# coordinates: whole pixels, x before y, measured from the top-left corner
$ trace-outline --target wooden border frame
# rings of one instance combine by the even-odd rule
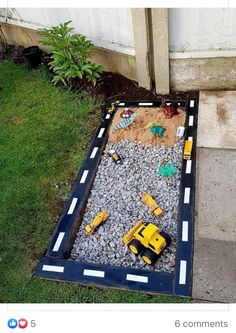
[[[44,257],[42,257],[36,268],[35,276],[47,279],[78,282],[82,284],[91,284],[101,286],[135,290],[151,293],[160,293],[184,296],[191,296],[192,263],[193,247],[194,219],[195,175],[197,122],[198,100],[192,98],[190,101],[180,100],[170,100],[165,102],[175,105],[186,107],[185,138],[193,140],[192,160],[188,161],[183,160],[181,175],[181,182],[179,206],[178,229],[176,255],[176,264],[174,273],[162,272],[151,272],[140,269],[128,268],[69,260],[69,255],[82,219],[83,214],[92,186],[108,137],[109,128],[112,122],[114,113],[108,113],[111,106],[115,108],[124,107],[160,107],[161,100],[152,101],[116,102],[109,106],[97,130],[85,161],[79,172],[70,196],[66,204],[62,215],[54,232],[50,242],[49,247]]]

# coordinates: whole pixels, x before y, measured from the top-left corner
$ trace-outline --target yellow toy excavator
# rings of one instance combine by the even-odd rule
[[[88,234],[91,235],[93,234],[94,230],[108,218],[108,214],[104,211],[101,211],[93,220],[89,225],[85,226],[85,229]]]
[[[142,196],[142,200],[150,209],[157,217],[161,217],[163,215],[163,211],[162,210],[157,203],[152,197],[151,195],[146,193]]]
[[[129,249],[136,255],[140,254],[145,262],[150,265],[154,265],[162,251],[165,247],[171,244],[171,239],[169,235],[163,231],[159,233],[159,228],[150,222],[147,226],[143,224],[142,220],[139,220],[135,226],[126,234],[123,236],[123,240],[124,244],[128,245]]]

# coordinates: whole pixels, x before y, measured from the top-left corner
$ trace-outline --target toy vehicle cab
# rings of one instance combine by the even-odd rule
[[[159,256],[163,249],[167,247],[171,243],[171,239],[169,235],[163,231],[159,233],[159,230],[157,226],[151,223],[147,225],[143,224],[141,219],[128,233],[123,236],[123,241],[135,255],[141,254],[142,258],[147,264],[152,265],[156,262]]]

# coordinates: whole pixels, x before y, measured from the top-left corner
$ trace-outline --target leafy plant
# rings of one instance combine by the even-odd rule
[[[93,53],[93,45],[86,37],[80,34],[72,34],[73,28],[69,27],[71,20],[48,29],[44,29],[40,30],[40,35],[43,37],[40,44],[47,46],[52,56],[52,61],[49,62],[50,67],[54,72],[55,74],[52,81],[55,85],[59,82],[63,82],[63,84],[70,87],[73,79],[77,78],[91,82],[95,85],[103,70],[102,66],[96,64],[89,60]]]

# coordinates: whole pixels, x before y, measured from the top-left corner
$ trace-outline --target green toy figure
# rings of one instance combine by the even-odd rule
[[[154,125],[154,123],[152,122],[148,124],[147,127],[148,128],[150,128],[151,133],[155,135],[158,135],[159,138],[162,138],[165,131],[165,128],[161,127],[162,126]]]
[[[177,170],[174,166],[173,162],[168,164],[164,165],[166,166],[162,166],[158,169],[157,167],[157,174],[160,176],[164,176],[173,177],[175,174]]]

